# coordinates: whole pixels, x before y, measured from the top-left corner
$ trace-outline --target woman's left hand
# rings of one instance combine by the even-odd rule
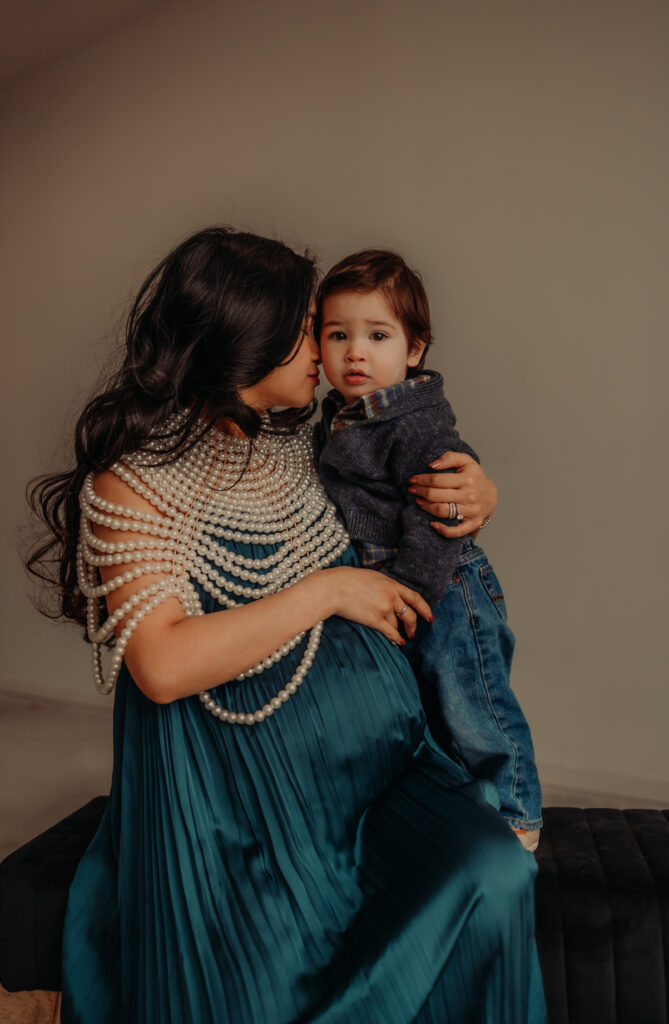
[[[463,520],[457,525],[451,526],[435,522],[431,524],[436,531],[449,538],[455,538],[478,532],[482,525],[493,513],[497,504],[497,489],[493,481],[486,477],[479,464],[466,453],[448,452],[430,464],[436,472],[418,475],[411,479],[409,490],[419,505],[429,514],[443,519],[450,518],[450,504],[455,503]],[[456,472],[438,472],[449,469]]]

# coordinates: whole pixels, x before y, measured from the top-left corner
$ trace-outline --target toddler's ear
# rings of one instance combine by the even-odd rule
[[[426,343],[419,339],[414,339],[410,346],[407,361],[407,365],[413,367],[419,363],[424,351],[426,347]]]

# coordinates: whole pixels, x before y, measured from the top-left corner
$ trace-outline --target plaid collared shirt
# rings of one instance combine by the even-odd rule
[[[362,396],[356,399],[349,405],[344,404],[343,396],[333,395],[342,405],[332,419],[330,429],[331,435],[360,420],[371,419],[383,410],[389,407],[399,398],[413,389],[419,384],[429,379],[425,374],[417,377],[406,379],[398,383]]]
[[[399,398],[429,378],[423,375],[417,377],[406,379],[394,385],[378,390],[354,400],[350,405],[345,405],[343,397],[337,396],[337,401],[341,401],[341,406],[332,419],[330,433],[334,434],[359,421],[371,419],[383,410],[389,407]],[[361,566],[365,568],[379,568],[393,560],[397,553],[397,549],[384,547],[370,542],[357,542],[356,546]]]
[[[360,541],[353,541],[354,545],[356,549],[361,567],[378,569],[393,561],[397,553],[397,548],[387,548],[370,542]]]

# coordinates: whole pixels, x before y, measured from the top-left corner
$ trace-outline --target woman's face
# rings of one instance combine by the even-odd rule
[[[259,382],[251,387],[241,391],[241,398],[245,403],[258,411],[263,411],[277,406],[299,408],[307,406],[312,400],[319,381],[318,367],[320,362],[320,349],[313,335],[313,324],[316,304],[312,304],[307,320],[303,326],[303,332],[298,340],[287,362],[278,366]]]

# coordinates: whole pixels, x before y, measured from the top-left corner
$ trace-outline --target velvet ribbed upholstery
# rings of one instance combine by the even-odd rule
[[[666,1024],[668,1017],[667,982],[669,975],[669,811],[645,810],[578,809],[566,807],[544,810],[544,828],[537,856],[539,869],[536,886],[537,939],[551,1024]]]
[[[536,892],[537,936],[550,1024],[667,1024],[669,1005],[666,980],[669,976],[669,811],[645,810],[578,809],[544,808],[545,824],[537,857],[539,868]],[[0,866],[0,982],[8,991],[60,988],[60,942],[68,888],[77,865],[100,820],[107,798],[99,797],[10,856]]]
[[[7,991],[39,990],[56,991],[61,988],[61,943],[68,890],[79,862],[97,829],[108,800],[106,796],[99,796],[11,854],[0,865],[0,982]]]

